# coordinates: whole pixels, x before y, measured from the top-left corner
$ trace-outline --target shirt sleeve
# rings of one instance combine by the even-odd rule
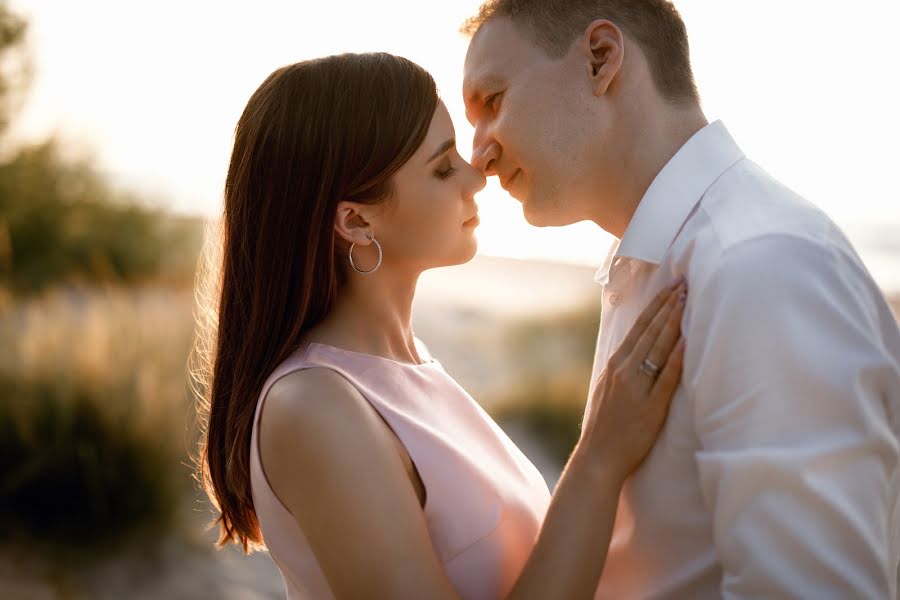
[[[878,305],[883,298],[857,259],[827,245],[788,236],[771,236],[741,243],[728,250],[707,280],[691,291],[685,326],[687,347],[684,383],[690,396],[700,448],[696,453],[702,495],[712,516],[715,543],[723,571],[721,586],[723,598],[894,598],[897,590],[898,407],[900,403],[900,369],[897,349],[886,346],[884,332],[896,322],[886,323]]]

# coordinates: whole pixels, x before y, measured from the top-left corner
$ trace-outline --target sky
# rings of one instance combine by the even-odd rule
[[[35,73],[23,112],[13,131],[18,140],[36,140],[54,133],[78,153],[93,157],[116,184],[139,191],[173,211],[211,216],[218,214],[235,124],[250,95],[274,68],[308,58],[343,52],[387,51],[409,58],[431,71],[455,124],[460,154],[470,157],[472,129],[465,119],[460,91],[467,40],[458,32],[459,25],[477,10],[479,0],[344,2],[161,0],[150,2],[102,0],[11,0],[10,7],[30,21],[29,42]],[[900,183],[895,173],[900,157],[900,81],[898,77],[900,0],[676,0],[689,34],[693,68],[708,119],[722,119],[747,155],[775,176],[825,210],[849,235],[883,287],[900,291]],[[480,209],[479,246],[482,254],[567,261],[598,266],[613,239],[591,222],[541,230],[526,224],[517,201],[507,197],[494,178],[477,198]]]

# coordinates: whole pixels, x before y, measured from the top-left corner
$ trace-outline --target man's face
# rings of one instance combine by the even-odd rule
[[[591,95],[587,63],[580,60],[575,51],[555,60],[528,38],[507,18],[497,17],[484,24],[470,43],[465,63],[463,90],[467,119],[475,128],[472,163],[488,175],[496,175],[507,192],[521,202],[526,219],[536,226],[563,225],[586,219],[583,209],[589,192],[588,135],[589,113],[587,100]]]

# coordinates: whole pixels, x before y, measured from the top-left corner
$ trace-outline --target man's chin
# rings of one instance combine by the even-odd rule
[[[550,207],[544,206],[538,207],[533,203],[523,202],[523,214],[527,222],[534,227],[560,227],[572,224],[578,221],[571,220],[557,208],[552,205]]]
[[[548,221],[548,215],[538,209],[525,201],[522,201],[523,214],[527,222],[531,225],[537,227],[545,227],[552,224]]]

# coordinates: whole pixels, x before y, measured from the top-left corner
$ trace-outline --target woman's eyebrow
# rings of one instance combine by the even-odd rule
[[[456,140],[451,138],[443,143],[435,152],[426,162],[430,162],[434,160],[445,153],[450,149],[455,146]]]

